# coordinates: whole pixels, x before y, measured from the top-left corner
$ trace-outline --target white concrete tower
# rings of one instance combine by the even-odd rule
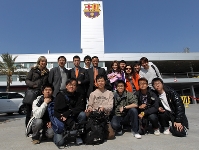
[[[81,45],[82,53],[87,55],[94,54],[104,54],[104,36],[103,17],[103,6],[102,1],[93,1],[89,0],[91,1],[82,1],[81,4]]]

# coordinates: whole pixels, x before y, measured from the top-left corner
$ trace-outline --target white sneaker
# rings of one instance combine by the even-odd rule
[[[159,128],[155,129],[154,130],[154,135],[159,136],[160,134]]]
[[[169,127],[165,127],[164,130],[164,132],[162,132],[166,135],[169,135],[170,134]]]
[[[29,134],[26,136],[32,138],[32,134]]]
[[[81,138],[76,138],[76,144],[78,145],[83,144],[83,142]]]
[[[132,134],[133,134],[135,138],[140,139],[141,139],[141,135],[138,133],[132,132]]]

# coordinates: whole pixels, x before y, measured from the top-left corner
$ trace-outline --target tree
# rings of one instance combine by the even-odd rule
[[[9,92],[11,81],[12,74],[14,73],[15,68],[14,64],[16,59],[18,56],[15,56],[13,59],[12,55],[8,54],[9,53],[5,53],[1,55],[2,61],[0,61],[0,69],[2,72],[2,73],[7,75],[7,87],[6,91]]]

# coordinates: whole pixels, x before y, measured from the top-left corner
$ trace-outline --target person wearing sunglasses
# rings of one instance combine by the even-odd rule
[[[132,65],[126,65],[125,70],[126,84],[126,90],[133,93],[137,91],[138,89],[139,91],[139,88],[138,81],[140,77],[139,78],[139,74],[136,73],[133,68]]]

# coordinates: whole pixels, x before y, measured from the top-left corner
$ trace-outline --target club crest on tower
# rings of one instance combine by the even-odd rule
[[[101,12],[100,8],[100,4],[96,4],[95,3],[91,4],[84,4],[85,7],[83,11],[84,11],[85,16],[89,18],[93,18],[91,19],[98,17],[100,14],[100,10]]]

